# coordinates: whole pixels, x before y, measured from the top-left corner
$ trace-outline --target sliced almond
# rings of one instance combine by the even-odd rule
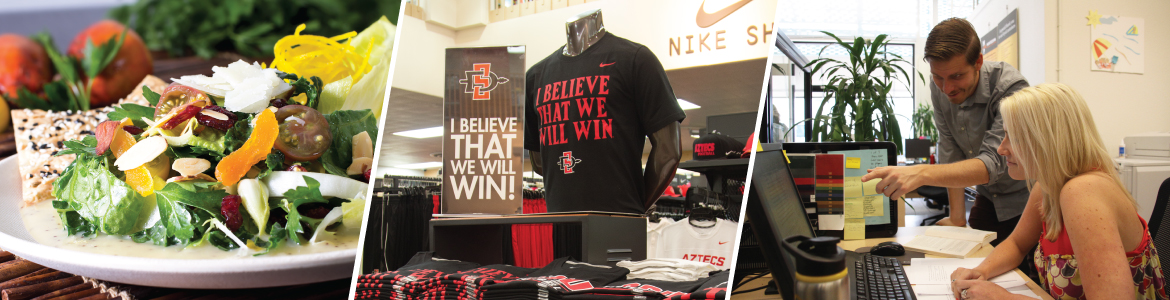
[[[367,131],[364,131],[360,133],[353,136],[352,141],[352,157],[356,159],[364,157],[371,158],[373,157],[373,152],[372,141]]]
[[[364,174],[365,170],[369,169],[372,164],[372,158],[368,157],[355,158],[347,170],[347,175],[359,175]]]
[[[125,171],[139,167],[153,160],[167,150],[167,142],[162,136],[152,136],[140,141],[130,148],[113,163],[122,171]]]
[[[206,174],[201,173],[196,175],[184,176],[177,176],[169,178],[166,182],[181,182],[199,180],[210,182],[215,182],[216,180],[210,176]]]
[[[201,174],[210,168],[210,163],[208,160],[200,158],[179,158],[174,161],[171,168],[178,172],[183,176],[193,176],[197,174]]]
[[[228,116],[222,113],[216,111],[210,110],[206,110],[201,111],[201,114],[223,121],[229,120]]]

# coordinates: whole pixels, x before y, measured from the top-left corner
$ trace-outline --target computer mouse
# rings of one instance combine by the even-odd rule
[[[905,250],[903,246],[896,242],[883,242],[871,248],[869,253],[874,255],[891,257],[889,256],[900,256],[905,254]]]

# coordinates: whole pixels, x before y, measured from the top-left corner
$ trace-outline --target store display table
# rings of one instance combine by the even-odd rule
[[[581,224],[581,254],[575,258],[581,261],[593,264],[615,266],[617,262],[625,260],[644,260],[646,256],[646,221],[645,217],[629,214],[614,214],[599,212],[580,212],[578,213],[559,213],[470,217],[444,218],[438,215],[430,223],[430,248],[438,257],[475,262],[483,265],[504,263],[512,253],[506,251],[511,245],[505,245],[504,235],[511,235],[510,226],[516,224],[568,223]]]

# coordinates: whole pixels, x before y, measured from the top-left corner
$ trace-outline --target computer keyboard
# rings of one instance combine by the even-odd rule
[[[857,300],[879,299],[902,300],[909,300],[916,299],[908,281],[902,265],[896,258],[876,256],[868,254],[864,254],[861,259],[855,261],[853,272],[854,289]]]

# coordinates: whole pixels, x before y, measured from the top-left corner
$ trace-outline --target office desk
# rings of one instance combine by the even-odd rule
[[[913,239],[914,237],[923,233],[927,227],[904,227],[899,229],[897,235],[893,238],[879,238],[860,240],[843,241],[838,244],[845,250],[853,250],[864,247],[872,247],[882,242],[891,241],[895,241],[901,243],[906,243]],[[776,299],[782,299],[777,295],[765,295],[763,289],[749,293],[733,295],[730,299],[737,300]],[[1027,286],[1036,294],[1046,300],[1052,300],[1045,290],[1035,283],[1027,279],[1029,278],[1017,269],[1016,272],[1027,281]],[[771,279],[770,274],[750,282],[738,289],[746,290],[763,286],[767,284]],[[993,247],[983,247],[970,257],[974,258],[989,256]],[[925,255],[929,258],[939,256]]]

